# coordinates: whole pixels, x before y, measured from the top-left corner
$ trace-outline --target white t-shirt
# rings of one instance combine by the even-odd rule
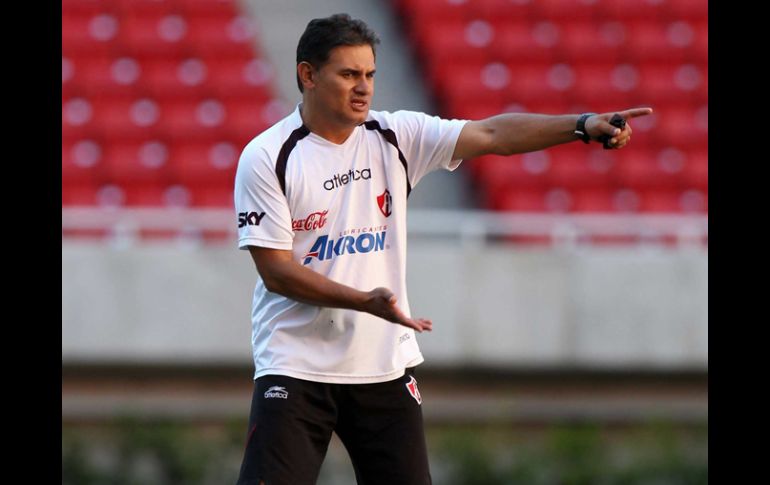
[[[447,120],[415,112],[370,112],[366,122],[356,128],[344,143],[337,145],[304,128],[298,105],[294,112],[252,140],[242,151],[237,170],[234,195],[240,250],[253,246],[291,250],[296,261],[335,281],[363,291],[385,286],[396,294],[398,307],[409,317],[410,311],[406,289],[406,214],[407,192],[426,174],[437,169],[455,170],[462,160],[450,160],[465,120]],[[413,330],[364,312],[304,304],[268,291],[258,276],[252,304],[252,342],[256,378],[271,373],[325,383],[380,383],[402,376],[406,368],[424,362]]]

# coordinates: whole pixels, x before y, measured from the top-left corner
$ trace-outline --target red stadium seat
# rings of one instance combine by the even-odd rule
[[[547,210],[545,201],[546,191],[544,188],[517,188],[503,191],[492,201],[492,206],[495,210],[518,212],[544,212]]]
[[[77,183],[63,180],[62,191],[62,206],[93,206],[97,205],[97,185],[90,183]]]
[[[64,186],[71,185],[91,185],[102,181],[104,174],[104,147],[98,140],[92,139],[65,140],[62,142],[62,182]]]
[[[100,130],[100,124],[95,121],[95,109],[94,104],[87,98],[80,96],[75,96],[62,99],[62,137],[65,139],[81,139],[98,137]]]
[[[256,102],[265,102],[272,97],[271,87],[274,80],[274,74],[272,66],[263,59],[249,57],[244,59],[207,59],[209,73],[207,86],[211,89],[213,95],[222,100],[237,98],[239,99],[248,98]]]
[[[444,65],[442,70],[434,73],[434,87],[435,91],[449,100],[450,104],[455,100],[459,102],[465,101],[470,103],[489,102],[497,102],[506,95],[510,84],[511,73],[508,67],[500,63],[469,63],[467,64]]]
[[[707,94],[704,100],[704,92],[707,93],[707,82],[708,74],[702,65],[690,64],[646,63],[639,66],[640,80],[638,92],[643,98],[656,100],[660,103],[680,102],[703,102],[707,98]]]
[[[552,186],[561,186],[573,188],[600,187],[607,187],[611,185],[612,179],[610,171],[616,157],[605,153],[606,151],[597,146],[589,148],[582,144],[574,143],[548,149],[551,162],[548,174],[548,183]],[[604,157],[604,160],[598,160],[598,157]]]
[[[514,189],[525,188],[545,188],[547,184],[550,158],[544,151],[530,154],[508,157],[489,155],[476,159],[476,172],[478,181],[481,186],[489,195],[491,199],[496,200],[504,192]]]
[[[536,11],[538,16],[542,18],[557,19],[567,19],[572,20],[577,19],[592,20],[603,15],[606,2],[601,0],[591,1],[563,0],[534,0],[530,3]]]
[[[135,14],[159,16],[168,15],[174,13],[181,13],[178,6],[179,0],[110,0],[106,3],[111,3],[123,14]]]
[[[177,101],[173,100],[164,100],[162,106],[164,116],[158,129],[162,136],[175,140],[206,139],[214,139],[223,136],[224,128],[228,114],[224,105],[216,99],[202,99]]]
[[[216,14],[212,13],[193,15],[187,17],[189,31],[187,41],[196,54],[206,57],[231,57],[247,59],[255,55],[253,43],[256,28],[253,21],[247,17],[235,15],[235,12],[223,11]]]
[[[565,58],[577,63],[587,62],[596,63],[598,59],[607,63],[613,63],[628,62],[623,48],[627,38],[627,29],[623,23],[615,21],[598,22],[594,20],[579,21],[565,20],[561,24],[561,40],[556,50]]]
[[[91,14],[104,11],[106,6],[104,0],[62,0],[61,4],[62,10],[62,17],[80,14]]]
[[[442,115],[449,118],[476,120],[484,119],[493,116],[497,115],[504,111],[504,107],[502,102],[488,102],[470,103],[460,99],[450,98],[446,104],[446,108],[443,110]]]
[[[117,53],[118,45],[117,41],[122,28],[119,17],[112,12],[103,9],[86,13],[68,13],[62,15],[62,51],[64,55],[71,56],[96,55],[105,55]]]
[[[652,21],[646,20],[633,22],[628,25],[628,33],[626,47],[626,54],[632,59],[637,62],[659,61],[684,63],[692,56],[692,52],[695,41],[695,32],[692,24],[684,21],[668,22]]]
[[[708,3],[701,0],[668,0],[668,10],[673,18],[684,18],[703,21],[707,20],[708,14]]]
[[[220,14],[223,12],[235,12],[240,9],[237,0],[173,0],[177,6],[188,14],[193,15],[202,15],[211,14],[215,15]]]
[[[513,65],[508,66],[511,73],[507,91],[509,99],[519,102],[529,102],[538,103],[546,102],[567,97],[574,86],[574,70],[571,66],[564,64],[554,64],[532,63],[531,64]]]
[[[647,213],[677,213],[682,212],[681,202],[682,190],[673,189],[650,188],[640,192],[641,196],[641,200],[640,211]]]
[[[143,88],[151,95],[157,99],[168,99],[188,100],[204,98],[212,94],[210,83],[211,69],[204,60],[193,57],[187,58],[174,58],[145,60],[143,64]]]
[[[669,14],[666,0],[610,0],[601,2],[601,13],[608,17],[626,21],[637,19],[644,19],[656,21],[663,21],[669,19]]]
[[[695,33],[695,43],[693,48],[694,58],[692,61],[702,65],[708,63],[708,23],[705,19],[700,21],[693,22]]]
[[[141,82],[143,74],[143,66],[135,59],[125,56],[90,56],[76,59],[75,70],[73,82],[74,87],[78,92],[83,93],[90,97],[104,96],[139,95],[137,87]]]
[[[143,139],[153,137],[162,124],[164,117],[163,107],[154,99],[150,98],[128,96],[112,97],[94,98],[94,121],[104,136],[109,139]]]
[[[142,14],[131,11],[124,16],[121,25],[121,42],[127,47],[127,51],[133,56],[142,58],[153,57],[179,57],[190,54],[190,48],[186,41],[189,31],[188,19],[178,13],[162,14]]]
[[[594,110],[599,111],[598,105],[625,106],[629,105],[634,97],[639,84],[639,76],[638,69],[630,64],[621,64],[617,65],[611,64],[583,63],[574,66],[575,80],[574,85],[570,90],[573,99],[591,106],[595,106]]]
[[[491,60],[494,53],[499,52],[489,47],[494,44],[496,33],[494,27],[488,22],[478,19],[467,21],[463,19],[457,19],[452,21],[430,21],[420,29],[420,38],[418,47],[425,61],[432,64],[440,64],[448,62],[480,61]]]
[[[560,36],[558,26],[549,22],[524,22],[520,20],[514,22],[508,21],[494,20],[492,24],[495,34],[491,44],[491,50],[497,58],[508,63],[514,68],[520,63],[543,63],[556,62]]]
[[[450,0],[409,0],[405,1],[409,14],[404,18],[413,28],[420,28],[431,20],[448,22],[460,20],[469,20],[468,13],[472,11],[472,6],[466,2],[462,2]]]
[[[708,141],[708,106],[672,104],[663,108],[659,114],[658,125],[656,131],[657,138],[661,143],[687,149],[693,147],[706,145]]]
[[[261,101],[257,98],[248,97],[243,99],[234,98],[225,102],[225,108],[228,114],[224,127],[224,131],[229,139],[243,146],[249,141],[263,131],[272,125],[269,112],[269,103]]]
[[[708,150],[703,148],[691,150],[688,154],[688,159],[683,171],[683,178],[686,187],[699,190],[706,193],[708,192]]]
[[[105,163],[110,180],[114,183],[130,184],[147,183],[166,183],[170,182],[169,155],[169,148],[163,141],[150,139],[141,141],[129,142],[113,142],[106,148]]]
[[[171,164],[175,174],[175,179],[187,187],[209,187],[232,188],[239,155],[242,147],[225,140],[204,143],[198,142],[182,142],[175,144],[172,148]]]
[[[473,0],[473,1],[464,2],[472,15],[479,13],[484,18],[491,20],[498,20],[507,22],[526,21],[534,20],[538,18],[536,7],[536,0]]]
[[[597,188],[578,188],[573,191],[573,211],[579,213],[589,213],[593,212],[604,213],[608,213],[615,212],[616,208],[613,202],[613,191],[605,187]]]
[[[197,207],[216,207],[221,208],[234,207],[233,187],[205,187],[199,187],[191,189],[192,199],[192,206]]]
[[[636,147],[632,150],[623,150],[618,153],[618,160],[613,169],[613,175],[620,186],[637,189],[662,188],[675,188],[680,187],[682,182],[681,173],[686,163],[686,154],[672,148],[667,148],[658,152]]]

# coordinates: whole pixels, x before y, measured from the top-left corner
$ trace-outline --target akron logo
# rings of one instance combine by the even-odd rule
[[[381,195],[377,196],[377,202],[380,210],[385,217],[389,217],[392,213],[392,197],[388,189],[386,189]]]
[[[422,401],[420,393],[417,387],[417,382],[414,376],[410,376],[410,382],[406,383],[406,387],[411,396],[415,399],[417,403],[421,405]]]

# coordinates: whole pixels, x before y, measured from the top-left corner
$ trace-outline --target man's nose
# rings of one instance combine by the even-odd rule
[[[373,88],[373,80],[368,79],[364,77],[359,80],[354,89],[359,94],[369,94]]]

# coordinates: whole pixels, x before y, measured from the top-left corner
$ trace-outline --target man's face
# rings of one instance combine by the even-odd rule
[[[314,79],[315,83],[314,92],[318,108],[322,109],[325,115],[333,119],[338,124],[355,126],[366,121],[374,91],[375,60],[371,46],[367,45],[359,46],[339,46],[331,50],[328,61],[318,71]]]

